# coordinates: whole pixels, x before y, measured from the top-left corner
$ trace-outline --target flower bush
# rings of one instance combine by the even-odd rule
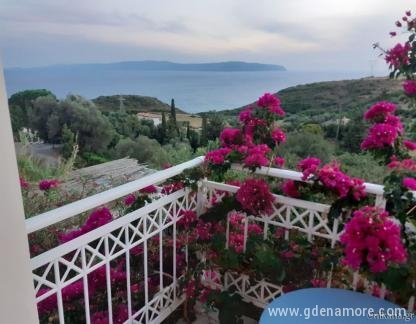
[[[258,224],[252,222],[252,217],[267,217],[275,203],[265,181],[258,178],[249,178],[242,183],[234,198],[225,194],[219,201],[216,197],[209,210],[199,218],[198,227],[206,230],[203,240],[197,238],[196,243],[206,254],[206,268],[225,269],[282,284],[286,292],[304,286],[323,287],[328,284],[327,278],[317,275],[331,263],[332,269],[332,287],[352,288],[344,283],[351,271],[358,271],[366,278],[373,281],[370,293],[380,296],[380,284],[384,283],[388,290],[388,296],[404,306],[412,293],[412,283],[416,278],[415,250],[416,242],[414,233],[410,235],[408,229],[409,221],[414,220],[415,200],[411,190],[416,190],[416,163],[409,153],[416,148],[416,143],[405,138],[405,128],[399,117],[395,115],[398,105],[383,100],[374,104],[364,113],[364,119],[371,124],[369,131],[361,146],[364,151],[370,151],[381,164],[387,165],[388,172],[385,181],[385,196],[387,200],[387,210],[367,206],[372,200],[367,196],[364,180],[348,176],[337,161],[324,164],[317,157],[309,157],[298,162],[297,167],[302,173],[301,181],[287,180],[280,184],[280,192],[290,197],[310,199],[315,194],[324,195],[331,204],[328,222],[337,217],[346,222],[339,243],[326,257],[318,257],[319,252],[313,248],[311,258],[317,257],[313,273],[300,284],[294,280],[286,281],[288,274],[284,269],[290,269],[294,264],[300,269],[306,266],[298,264],[296,258],[301,248],[297,242],[284,240],[277,248],[276,241],[287,237],[288,231],[281,228],[273,235]],[[284,158],[277,156],[278,146],[286,140],[285,134],[275,124],[277,118],[284,115],[278,99],[266,94],[257,101],[256,106],[247,108],[240,113],[239,119],[242,124],[240,129],[227,129],[221,135],[221,148],[207,154],[206,161],[214,179],[222,179],[232,163],[238,163],[253,172],[261,166],[284,166]],[[406,61],[405,51],[409,48],[397,46],[389,55],[389,61],[393,67]],[[221,308],[222,292],[212,292],[211,302]],[[227,238],[223,233],[212,230],[219,225],[227,228]],[[409,82],[405,84],[409,93],[412,87]],[[218,154],[222,157],[217,159],[211,157]],[[328,248],[325,242],[321,248]],[[228,246],[225,250],[220,246]]]
[[[277,149],[279,145],[285,142],[286,136],[284,132],[277,124],[277,119],[285,115],[280,100],[274,95],[266,93],[257,100],[256,104],[245,109],[239,114],[240,128],[225,128],[220,135],[220,140],[221,148],[207,153],[205,159],[214,174],[211,176],[216,176],[218,180],[223,180],[223,175],[230,167],[232,163],[242,163],[244,167],[254,171],[257,167],[268,166],[274,163],[277,165],[283,165],[284,163],[282,158],[277,159]]]
[[[344,233],[340,237],[341,243],[345,245],[345,255],[344,262],[354,270],[364,269],[368,269],[373,272],[385,272],[390,264],[404,264],[407,260],[407,254],[405,249],[401,240],[401,231],[399,226],[390,219],[388,213],[375,207],[366,206],[359,210],[355,211],[350,221],[346,224]]]
[[[150,186],[110,203],[76,219],[30,234],[29,238],[31,255],[36,256],[57,246],[68,242],[100,227],[141,207],[164,194],[169,194],[186,186],[191,187],[195,185],[194,177],[186,171],[183,175],[175,177],[160,187]],[[110,262],[110,270],[113,310],[113,323],[123,323],[128,319],[127,301],[126,270],[126,258],[124,254]],[[109,323],[109,316],[107,304],[107,297],[106,266],[101,266],[88,275],[88,287],[91,323]],[[143,256],[144,250],[143,243],[130,250],[131,300],[133,309],[139,309],[144,306],[145,296],[145,290],[143,278],[144,260]],[[64,304],[65,322],[76,322],[85,321],[84,283],[81,279],[71,283],[62,289],[62,297]],[[181,276],[185,273],[186,265],[186,245],[197,238],[185,235],[191,222],[196,219],[196,213],[184,210],[181,214],[178,224],[178,231],[176,257],[177,275]],[[43,191],[39,189],[39,184],[32,184],[21,178],[22,192],[29,201],[36,204],[40,199],[45,203],[46,209],[51,208],[56,200],[66,198],[64,189],[60,186],[50,186]],[[160,290],[159,267],[160,258],[159,253],[159,236],[148,240],[148,293],[150,297]],[[41,322],[54,322],[58,318],[57,307],[57,295],[54,293],[37,304]],[[172,233],[163,236],[163,256],[165,264],[172,264],[174,259]],[[167,270],[163,281],[167,285],[172,283],[172,270]],[[70,262],[75,256],[75,265],[82,260],[72,252],[63,257]],[[51,289],[43,285],[36,295],[41,296]],[[100,254],[105,254],[104,245],[97,246]],[[64,274],[66,269],[63,263],[60,271]],[[93,258],[89,262],[94,265]],[[86,251],[87,259],[90,252]],[[109,242],[110,249],[113,243]],[[40,181],[46,183],[51,181]]]
[[[269,188],[267,184],[264,180],[260,179],[247,179],[240,187],[236,194],[237,201],[241,204],[242,208],[247,211],[254,215],[265,214],[270,214],[272,211],[272,207],[274,198],[270,192]]]
[[[416,92],[416,82],[415,78],[416,72],[416,39],[416,19],[410,10],[407,10],[401,19],[396,21],[395,25],[399,30],[399,32],[393,31],[390,32],[391,37],[398,37],[399,35],[407,35],[407,40],[402,43],[397,43],[393,48],[386,50],[381,47],[378,43],[373,45],[374,47],[380,49],[384,55],[385,60],[391,70],[390,77],[395,78],[403,76],[407,79],[403,82],[403,89],[404,93],[410,100],[412,106],[415,106]]]
[[[41,180],[38,185],[40,190],[44,191],[48,191],[54,189],[56,189],[59,185],[59,181],[56,179],[49,179],[51,180],[46,179],[45,180]]]

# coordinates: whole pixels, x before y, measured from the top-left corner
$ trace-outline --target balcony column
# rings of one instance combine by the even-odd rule
[[[0,65],[0,211],[0,291],[0,323],[17,324],[25,323],[30,324],[39,322],[37,313],[30,261],[28,241],[25,227],[23,203],[21,193],[12,131],[2,66]]]

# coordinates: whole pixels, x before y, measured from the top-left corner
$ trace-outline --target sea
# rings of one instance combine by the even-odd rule
[[[93,72],[62,70],[57,71],[45,69],[5,69],[6,88],[9,96],[21,90],[46,88],[51,91],[60,99],[71,93],[91,99],[104,95],[139,95],[155,97],[167,103],[174,97],[176,106],[189,113],[195,113],[214,110],[221,110],[237,108],[254,101],[265,92],[274,93],[285,88],[302,84],[324,81],[355,79],[369,76],[369,72],[361,71],[265,71],[233,72],[181,71],[148,71],[104,70]]]

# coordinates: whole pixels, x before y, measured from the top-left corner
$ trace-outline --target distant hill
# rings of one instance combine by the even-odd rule
[[[157,98],[144,96],[134,95],[114,95],[112,96],[100,96],[92,100],[97,106],[101,111],[106,112],[116,111],[120,109],[120,96],[122,99],[122,104],[127,113],[150,112],[170,112],[170,105],[159,100]],[[179,113],[184,113],[183,111],[177,108],[176,111]]]
[[[282,106],[287,114],[285,121],[289,122],[293,119],[300,121],[321,123],[332,119],[340,114],[344,117],[353,118],[362,113],[368,106],[377,101],[388,100],[398,103],[403,100],[402,81],[385,78],[363,78],[361,79],[323,82],[300,85],[283,89],[277,93],[282,102]],[[226,111],[220,111],[223,115],[236,116],[241,110],[250,105]],[[405,104],[400,107],[406,108]]]
[[[28,70],[42,70],[46,71],[53,70],[69,70],[74,71],[78,70],[87,71],[114,70],[126,70],[149,71],[207,71],[218,72],[222,71],[226,72],[249,71],[284,71],[287,69],[283,66],[270,64],[252,63],[237,61],[232,61],[213,63],[177,63],[166,61],[124,61],[126,62],[106,63],[78,64],[58,65],[54,65],[42,67],[28,68],[14,68],[6,69],[11,71]]]

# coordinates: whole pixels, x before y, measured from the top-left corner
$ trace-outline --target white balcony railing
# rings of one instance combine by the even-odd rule
[[[141,208],[68,242],[32,258],[31,261],[37,304],[53,303],[56,307],[56,318],[61,323],[65,322],[65,288],[74,283],[79,285],[79,298],[85,305],[85,323],[91,323],[91,299],[95,297],[89,288],[99,274],[106,291],[105,311],[111,324],[116,312],[114,299],[120,286],[125,294],[126,322],[143,323],[159,323],[175,310],[184,300],[182,292],[179,288],[179,283],[183,278],[176,261],[178,250],[176,224],[181,217],[180,210],[191,209],[200,213],[208,207],[214,196],[220,201],[226,192],[232,194],[238,191],[238,187],[201,179],[198,193],[183,189],[155,200]],[[338,219],[330,226],[327,217],[330,206],[323,204],[276,195],[274,211],[269,217],[247,216],[246,224],[253,221],[264,228],[264,238],[267,238],[269,226],[285,228],[285,238],[289,240],[291,230],[302,232],[312,241],[315,236],[329,240],[333,247],[338,240],[340,233]],[[108,203],[153,184],[158,184],[188,169],[203,164],[203,156],[168,169],[156,173],[107,191],[31,218],[26,221],[27,234],[33,233],[97,207]],[[246,276],[228,272],[222,279],[221,288],[232,288],[242,295],[245,300],[262,308],[274,298],[283,293],[282,287],[262,280],[254,282]],[[298,172],[280,169],[262,168],[256,173],[276,177],[301,181],[301,176]],[[366,183],[366,192],[376,196],[375,204],[384,207],[383,186]],[[144,300],[137,300],[134,286],[139,282],[144,292]],[[112,268],[115,263],[124,270],[125,276],[115,278]],[[157,267],[149,266],[149,258],[158,258]],[[413,309],[415,300],[413,296],[409,301],[409,310]],[[164,238],[170,238],[171,244],[164,247]],[[332,280],[328,280],[329,287]]]

